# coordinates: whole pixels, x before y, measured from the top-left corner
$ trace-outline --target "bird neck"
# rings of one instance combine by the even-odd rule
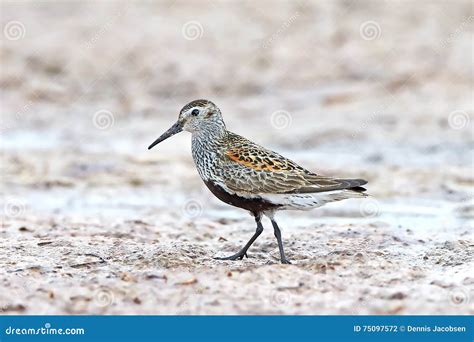
[[[196,142],[201,148],[208,149],[208,148],[213,149],[216,145],[220,145],[222,141],[227,135],[227,130],[225,125],[223,121],[216,121],[211,123],[207,124],[201,126],[199,130],[192,132],[192,136],[193,144]]]
[[[224,125],[217,130],[215,126],[213,129],[202,129],[192,133],[192,153],[198,172],[203,180],[207,180],[215,178],[222,155],[222,150],[225,146],[226,137],[228,133]]]

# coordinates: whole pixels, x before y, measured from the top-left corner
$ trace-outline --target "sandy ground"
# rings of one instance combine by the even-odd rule
[[[187,1],[146,2],[58,3],[1,2],[2,43],[0,53],[1,62],[2,224],[0,232],[0,310],[5,314],[474,314],[474,251],[472,53],[473,12],[471,1],[391,1],[320,1],[202,2],[199,6]],[[179,109],[190,100],[203,96],[219,104],[230,129],[277,151],[321,174],[368,178],[370,198],[332,204],[311,212],[285,212],[278,215],[288,256],[294,265],[279,265],[277,245],[269,222],[245,260],[234,262],[217,261],[212,258],[236,252],[250,237],[256,227],[247,212],[227,206],[211,196],[198,177],[190,153],[190,137],[186,132],[148,152],[145,148],[175,121]]]

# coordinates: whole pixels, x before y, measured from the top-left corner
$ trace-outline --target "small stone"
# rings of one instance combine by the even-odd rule
[[[429,284],[432,285],[437,286],[443,288],[449,288],[453,287],[453,284],[449,283],[445,281],[439,280],[434,280]]]
[[[474,285],[474,278],[470,277],[467,277],[463,280],[462,284],[465,285]]]
[[[393,294],[388,297],[388,299],[393,300],[401,300],[407,297],[407,295],[401,292],[397,292]]]
[[[176,285],[191,285],[197,283],[198,281],[195,277],[191,278],[187,280],[180,282],[176,283]]]

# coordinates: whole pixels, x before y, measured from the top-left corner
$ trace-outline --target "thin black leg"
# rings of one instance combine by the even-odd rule
[[[236,254],[226,257],[217,257],[214,259],[221,260],[238,260],[236,259],[242,260],[244,256],[248,257],[247,255],[247,251],[254,242],[263,231],[263,227],[261,223],[261,215],[257,215],[256,214],[255,219],[257,226],[256,230],[254,234],[244,247],[238,252]]]
[[[284,251],[283,244],[281,236],[281,232],[276,222],[277,221],[271,220],[274,230],[274,234],[277,240],[279,248],[281,260],[282,265],[283,264],[291,264],[291,262],[290,261],[286,259]]]

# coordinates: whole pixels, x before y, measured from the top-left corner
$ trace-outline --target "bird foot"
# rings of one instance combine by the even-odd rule
[[[246,252],[239,251],[239,252],[233,255],[226,257],[214,257],[214,259],[219,260],[238,260],[236,259],[242,260],[244,256],[247,258],[248,258],[248,256]]]
[[[292,264],[290,261],[285,258],[283,258],[282,260],[281,258],[281,263],[284,264]]]

